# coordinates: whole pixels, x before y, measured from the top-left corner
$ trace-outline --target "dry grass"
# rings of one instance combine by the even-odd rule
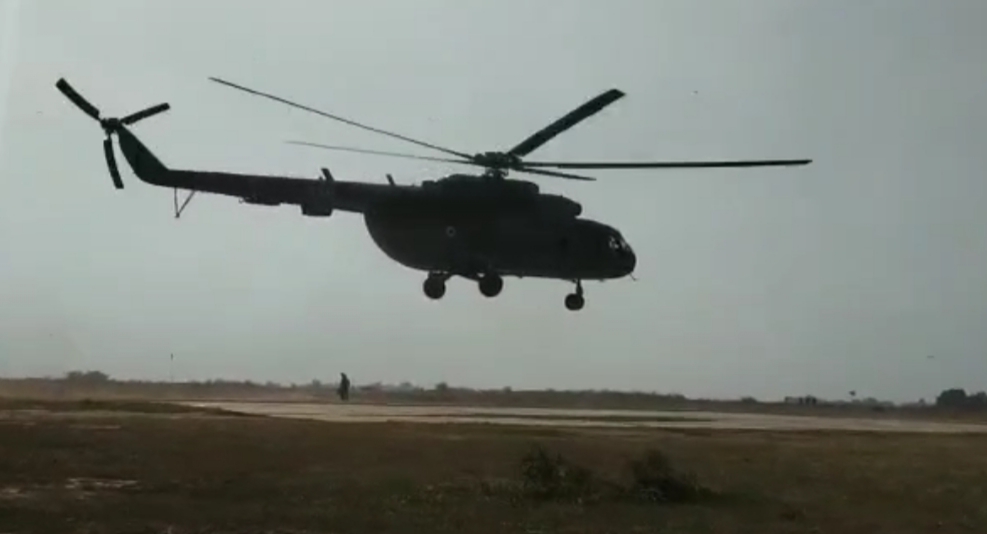
[[[987,436],[663,430],[579,430],[519,428],[491,425],[339,424],[258,417],[236,417],[130,402],[123,404],[104,403],[94,414],[73,403],[58,417],[40,417],[33,411],[0,411],[0,530],[7,532],[239,532],[393,532],[400,533],[483,532],[747,532],[763,534],[790,532],[876,533],[987,532]],[[652,450],[664,451],[675,469],[694,472],[695,480],[714,494],[681,505],[603,495],[596,499],[534,499],[526,492],[523,460],[536,444],[586,470],[599,487],[633,487],[628,462]],[[55,403],[29,409],[59,409]]]

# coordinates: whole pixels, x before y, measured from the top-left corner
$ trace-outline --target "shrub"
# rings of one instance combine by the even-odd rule
[[[710,496],[711,492],[700,484],[694,474],[677,470],[672,466],[669,458],[662,451],[652,450],[645,453],[640,459],[632,460],[628,465],[631,476],[631,484],[629,489],[633,497],[651,502],[668,503],[685,503],[694,502]]]
[[[596,479],[590,471],[565,459],[559,454],[552,455],[541,446],[537,446],[522,457],[520,464],[522,492],[527,496],[540,500],[565,500],[586,501],[599,497],[600,489]]]
[[[694,474],[675,469],[666,455],[659,451],[652,450],[628,463],[629,480],[625,479],[623,484],[607,480],[587,469],[568,460],[558,453],[552,454],[540,446],[536,446],[522,457],[520,464],[521,479],[520,486],[520,496],[537,501],[561,501],[585,504],[598,502],[602,500],[672,504],[677,503],[693,503],[712,496],[712,492],[700,484]]]

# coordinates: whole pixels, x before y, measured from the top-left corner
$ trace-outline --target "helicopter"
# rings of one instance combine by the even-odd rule
[[[447,148],[377,128],[212,76],[211,81],[354,126],[454,156],[443,158],[295,141],[290,143],[319,148],[469,165],[484,168],[483,174],[452,174],[420,184],[397,184],[389,173],[386,184],[337,180],[325,166],[317,178],[243,174],[213,171],[174,169],[165,165],[129,128],[140,121],[169,110],[171,105],[162,103],[120,118],[105,117],[62,77],[55,83],[57,89],[86,115],[98,122],[104,133],[103,151],[111,179],[117,190],[124,187],[116,161],[112,138],[115,134],[120,149],[135,175],[144,183],[174,189],[175,218],[179,218],[197,192],[238,197],[242,203],[272,206],[284,204],[297,205],[304,216],[329,217],[336,211],[361,214],[373,242],[387,257],[406,267],[427,273],[421,289],[429,299],[438,300],[446,294],[446,282],[455,275],[476,282],[483,297],[495,297],[502,292],[505,277],[552,279],[574,283],[575,289],[564,298],[565,309],[576,311],[585,307],[583,281],[602,281],[632,276],[638,258],[619,230],[602,222],[580,217],[583,205],[562,195],[543,193],[534,182],[507,178],[509,171],[591,182],[596,178],[570,173],[565,169],[615,169],[792,166],[810,164],[810,159],[673,162],[530,162],[522,159],[552,139],[626,95],[619,89],[606,90],[505,152],[494,151],[472,154]],[[179,206],[178,189],[190,191]]]

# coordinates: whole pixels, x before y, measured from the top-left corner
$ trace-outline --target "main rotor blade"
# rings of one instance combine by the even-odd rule
[[[214,77],[209,77],[210,80],[227,86],[283,103],[293,107],[307,111],[335,120],[366,130],[395,138],[421,146],[467,159],[471,159],[470,155],[404,136],[396,133],[390,132],[373,127],[294,102],[266,93],[248,88],[231,82]]]
[[[64,78],[60,78],[56,83],[56,88],[85,113],[95,120],[100,121],[100,116],[99,110],[80,95]]]
[[[556,136],[597,113],[610,104],[623,97],[625,93],[617,89],[610,89],[583,104],[548,126],[534,134],[510,150],[509,154],[521,157],[525,156],[546,143]]]
[[[386,156],[410,159],[424,160],[441,162],[458,163],[473,165],[478,165],[470,160],[463,160],[425,156],[410,154],[382,151],[343,146],[329,145],[304,141],[293,141],[287,141],[288,144],[299,145],[331,150],[360,153]]]
[[[812,159],[794,159],[792,160],[753,160],[719,161],[667,162],[526,162],[522,162],[522,167],[533,167],[537,168],[548,167],[567,169],[632,169],[655,168],[706,168],[739,167],[788,166],[800,166],[810,164]]]
[[[550,171],[542,169],[532,169],[523,167],[521,168],[512,169],[513,172],[520,172],[539,175],[556,177],[584,181],[596,181],[596,178],[589,177],[573,174],[554,171]]]

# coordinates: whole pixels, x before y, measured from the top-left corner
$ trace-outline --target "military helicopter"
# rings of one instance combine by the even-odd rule
[[[809,159],[681,162],[529,162],[522,159],[545,143],[624,96],[618,88],[603,92],[505,152],[492,151],[471,155],[380,129],[217,78],[212,81],[361,128],[457,157],[443,158],[343,147],[298,141],[293,143],[329,149],[470,165],[484,168],[483,174],[453,174],[417,185],[398,185],[388,173],[387,184],[336,180],[327,168],[321,168],[321,177],[309,178],[173,169],[167,166],[128,129],[137,122],[171,109],[165,102],[121,118],[105,118],[63,78],[55,83],[59,91],[100,125],[105,134],[103,146],[108,169],[115,188],[124,188],[115,159],[112,136],[116,135],[122,152],[136,176],[148,184],[175,189],[175,218],[181,214],[197,191],[239,197],[243,203],[273,206],[284,204],[298,205],[304,216],[329,217],[337,210],[362,214],[371,239],[389,258],[406,267],[427,273],[422,290],[429,299],[441,299],[446,292],[446,282],[455,275],[477,282],[481,295],[494,298],[502,292],[505,276],[564,280],[575,284],[575,291],[565,296],[565,308],[575,311],[584,308],[583,281],[616,279],[631,275],[637,263],[635,252],[616,228],[598,221],[581,218],[582,205],[564,196],[544,193],[532,182],[507,178],[509,171],[577,180],[591,180],[595,178],[550,169],[612,169],[785,166],[810,164]],[[179,206],[178,189],[190,192]]]

